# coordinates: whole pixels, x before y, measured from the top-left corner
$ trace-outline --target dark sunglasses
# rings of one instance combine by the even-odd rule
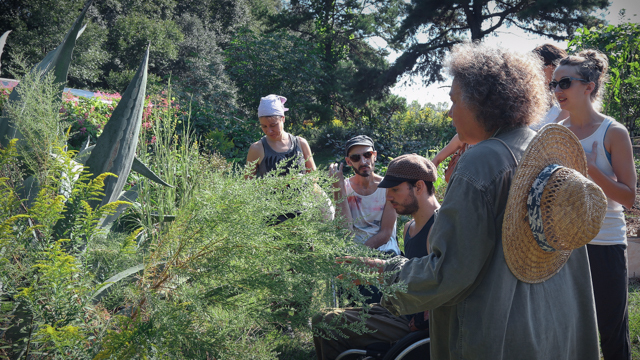
[[[353,162],[359,162],[361,159],[361,155],[359,154],[353,154],[349,156],[349,159]],[[373,154],[372,150],[364,153],[363,152],[362,156],[367,159],[371,159],[371,158]]]
[[[560,88],[564,90],[570,88],[572,81],[575,80],[580,81],[584,83],[589,83],[589,81],[584,79],[577,78],[571,77],[564,77],[557,81],[553,80],[548,84],[551,91],[554,91],[559,84]]]

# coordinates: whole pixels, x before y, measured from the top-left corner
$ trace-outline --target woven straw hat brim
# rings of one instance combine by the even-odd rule
[[[568,129],[562,125],[550,124],[542,128],[528,146],[519,164],[511,186],[504,217],[502,240],[505,258],[507,265],[516,278],[527,283],[538,283],[546,281],[561,270],[571,254],[571,250],[547,252],[540,248],[534,238],[529,223],[526,203],[529,192],[534,181],[538,175],[547,165],[556,164],[577,170],[586,177],[587,173],[586,157],[578,138]]]

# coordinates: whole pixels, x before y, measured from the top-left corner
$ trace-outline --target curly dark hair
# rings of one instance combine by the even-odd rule
[[[565,57],[559,62],[559,66],[567,65],[568,66],[574,66],[579,76],[588,81],[596,83],[594,89],[590,94],[591,102],[601,101],[604,91],[605,84],[608,80],[608,57],[599,51],[591,49],[587,49],[579,52],[578,54]]]
[[[545,78],[541,59],[535,54],[531,52],[522,54],[496,47],[490,47],[481,43],[463,43],[453,47],[451,54],[445,65],[449,73],[460,86],[462,93],[462,99],[475,114],[477,119],[484,127],[486,131],[491,132],[501,128],[507,128],[528,125],[540,119],[549,108],[551,103],[551,97],[545,82]]]
[[[532,51],[543,59],[545,66],[552,65],[556,66],[558,61],[567,56],[567,52],[563,49],[556,46],[552,44],[545,44],[537,47]]]

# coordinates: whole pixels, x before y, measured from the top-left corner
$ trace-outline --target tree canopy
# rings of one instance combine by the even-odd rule
[[[517,27],[526,31],[557,40],[567,40],[578,27],[595,25],[600,21],[590,13],[597,9],[605,9],[608,5],[608,0],[502,0],[498,1],[482,0],[463,1],[457,0],[414,0],[406,6],[406,16],[394,38],[392,45],[400,48],[404,47],[404,52],[396,61],[380,82],[384,84],[395,83],[398,77],[406,73],[422,75],[426,84],[443,81],[441,72],[445,55],[452,46],[460,42],[481,40],[494,32],[503,25]],[[420,35],[426,35],[427,40],[419,43]]]

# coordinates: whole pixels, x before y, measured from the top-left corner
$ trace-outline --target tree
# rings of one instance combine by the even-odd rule
[[[569,52],[574,53],[584,49],[597,49],[608,55],[610,80],[606,85],[603,103],[603,112],[626,126],[632,136],[638,135],[638,123],[640,119],[640,25],[632,23],[627,23],[616,26],[613,25],[578,29],[577,35],[569,42]]]
[[[303,120],[328,112],[326,105],[318,101],[318,96],[321,92],[325,76],[319,54],[313,43],[306,41],[282,31],[265,34],[256,34],[248,30],[237,35],[226,50],[226,60],[227,72],[238,88],[238,103],[247,111],[247,115],[253,118],[261,97],[273,93],[289,98],[286,105],[290,110],[287,114],[287,121],[302,124]]]
[[[384,60],[385,51],[376,51],[365,40],[374,36],[388,37],[395,31],[396,21],[403,4],[402,0],[295,0],[289,2],[279,14],[271,17],[273,25],[272,30],[281,29],[288,29],[299,36],[316,44],[323,64],[323,70],[326,76],[323,80],[322,93],[318,95],[320,103],[333,107],[340,106],[347,106],[355,99],[351,96],[354,92],[360,105],[368,99],[384,93],[386,86],[373,92],[371,87],[352,88],[351,86],[368,85],[366,81],[353,80],[382,74],[388,66]],[[333,114],[329,112],[321,115],[322,120],[329,120]]]
[[[608,5],[608,0],[500,0],[496,1],[484,0],[413,0],[406,8],[406,16],[394,38],[394,46],[399,47],[408,44],[404,52],[381,80],[381,84],[391,84],[396,82],[398,77],[406,73],[424,76],[424,83],[428,84],[444,80],[441,74],[444,56],[453,45],[468,40],[481,40],[504,25],[517,27],[526,31],[558,40],[565,40],[573,34],[576,28],[583,26],[592,26],[597,24],[598,20],[590,14],[597,9],[605,9]],[[428,38],[426,42],[417,43],[418,34],[425,34]]]

